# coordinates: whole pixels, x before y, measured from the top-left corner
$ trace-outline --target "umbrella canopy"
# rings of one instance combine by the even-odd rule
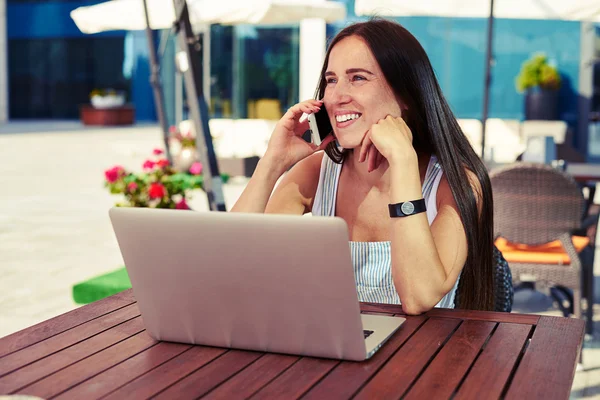
[[[328,22],[332,22],[346,18],[346,7],[341,3],[313,0],[205,0],[187,0],[191,23],[195,30],[200,31],[207,25],[215,23],[231,25],[240,24],[272,25],[296,23],[303,19],[314,18],[321,18]],[[112,0],[91,6],[80,7],[72,11],[70,15],[80,30],[88,34],[114,30],[143,30],[147,27],[142,0]],[[175,19],[175,12],[172,0],[147,0],[150,25],[151,29],[167,29],[171,27]]]
[[[479,0],[422,0],[418,2],[411,0],[355,0],[355,11],[357,15],[402,16],[426,16],[480,18],[489,18],[491,1]],[[573,20],[577,21],[586,20],[600,22],[600,1],[592,0],[497,0],[494,3],[494,16],[498,18],[523,19],[542,19]]]

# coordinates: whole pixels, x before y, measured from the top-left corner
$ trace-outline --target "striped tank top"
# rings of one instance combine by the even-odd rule
[[[391,267],[391,241],[375,242],[360,242],[350,241],[350,248],[359,301],[392,304],[402,304],[393,282]],[[335,216],[335,208],[338,186],[342,165],[335,163],[324,153],[321,167],[319,180],[311,213],[316,216]],[[422,190],[427,209],[427,216],[430,226],[437,214],[436,195],[443,173],[436,157],[432,155],[427,168]],[[443,297],[436,307],[449,308],[454,308],[454,299],[460,276],[452,290]]]

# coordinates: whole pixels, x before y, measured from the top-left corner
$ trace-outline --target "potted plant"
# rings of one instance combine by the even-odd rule
[[[525,93],[525,120],[554,120],[559,119],[558,102],[558,92],[561,86],[561,78],[557,68],[549,63],[546,55],[542,53],[537,53],[523,63],[520,71],[516,79],[516,87],[518,92]]]
[[[123,195],[124,201],[117,202],[116,206],[161,208],[174,209],[189,209],[187,202],[191,190],[203,188],[202,163],[195,161],[186,171],[178,172],[169,164],[168,160],[162,157],[163,150],[156,148],[153,152],[153,158],[146,160],[143,165],[143,172],[136,172],[127,171],[124,167],[117,165],[105,171],[105,187],[113,194]],[[222,179],[225,184],[230,177],[226,174],[221,174]]]

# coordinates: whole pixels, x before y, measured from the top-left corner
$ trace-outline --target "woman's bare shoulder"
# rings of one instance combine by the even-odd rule
[[[321,164],[324,156],[324,152],[317,152],[302,160],[293,166],[281,179],[274,191],[267,205],[266,212],[273,213],[282,213],[303,214],[310,211],[317,188],[320,174]]]

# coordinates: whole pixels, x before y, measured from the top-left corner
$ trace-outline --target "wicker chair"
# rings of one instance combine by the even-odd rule
[[[534,279],[536,284],[568,288],[573,292],[572,312],[576,317],[581,318],[581,298],[584,291],[588,306],[587,310],[588,332],[591,332],[593,305],[593,266],[588,262],[583,264],[572,239],[572,231],[581,226],[584,200],[581,190],[573,179],[565,173],[546,165],[527,163],[517,163],[491,172],[490,176],[493,190],[494,207],[495,235],[513,244],[526,245],[521,249],[534,256],[538,255],[545,256],[544,252],[548,247],[538,247],[552,242],[556,245],[554,251],[559,253],[566,261],[553,262],[536,260],[522,261],[513,260],[508,252],[503,251],[513,273],[513,283],[521,282],[526,276]],[[586,247],[585,241],[581,246]]]

